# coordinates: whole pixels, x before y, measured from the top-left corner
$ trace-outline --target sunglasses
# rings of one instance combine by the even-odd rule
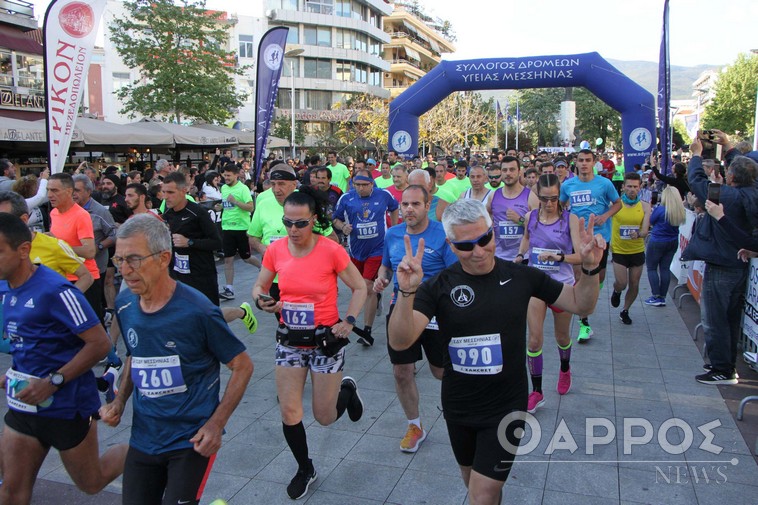
[[[302,229],[308,226],[311,222],[311,218],[305,220],[301,220],[293,221],[283,216],[282,221],[286,228],[290,228],[294,226],[298,229]]]
[[[543,202],[557,202],[559,199],[559,197],[557,196],[539,196],[538,199]]]
[[[501,178],[501,176],[489,176],[487,177],[491,180],[497,180]]]
[[[491,242],[494,234],[494,231],[491,227],[486,233],[472,240],[454,242],[456,241],[451,241],[451,243],[454,247],[460,251],[468,252],[473,250],[475,245],[479,245],[480,247],[484,247]]]

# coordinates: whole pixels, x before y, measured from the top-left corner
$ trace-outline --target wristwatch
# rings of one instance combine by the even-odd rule
[[[348,315],[347,317],[346,315],[345,322],[353,326],[355,326],[356,322],[356,318],[350,315]]]
[[[588,270],[582,265],[581,269],[582,273],[588,276],[593,276],[599,274],[602,269],[602,265],[599,264],[596,268],[592,270]]]
[[[194,244],[194,240],[192,239],[188,239],[187,245],[189,246],[187,247],[192,247]]]
[[[97,245],[97,249],[99,250],[103,250],[104,247],[102,243],[98,243]]]
[[[65,384],[65,379],[63,375],[59,372],[51,372],[48,378],[50,383],[58,389],[59,389]]]

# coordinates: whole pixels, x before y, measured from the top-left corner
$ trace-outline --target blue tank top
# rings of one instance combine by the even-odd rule
[[[565,262],[557,262],[553,261],[539,262],[538,257],[541,252],[562,253],[566,255],[573,253],[573,245],[570,232],[570,216],[568,211],[564,210],[558,220],[551,224],[544,224],[539,222],[538,210],[530,213],[529,230],[529,238],[530,248],[528,252],[529,265],[543,271],[555,280],[565,284],[574,285],[573,267]]]
[[[521,193],[515,198],[511,199],[504,196],[502,190],[497,190],[493,196],[491,206],[493,223],[495,231],[496,243],[496,256],[506,260],[513,261],[518,253],[519,247],[524,234],[524,225],[508,220],[507,215],[507,210],[512,209],[521,216],[525,216],[529,209],[528,204],[529,195],[531,190],[525,187]]]

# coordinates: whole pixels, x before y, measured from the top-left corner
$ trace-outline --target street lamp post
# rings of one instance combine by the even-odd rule
[[[295,90],[294,61],[291,59],[290,63],[291,93],[291,156],[294,161],[295,158],[295,153],[296,149],[295,144]],[[284,54],[285,57],[292,58],[303,53],[305,49],[299,48],[295,48],[288,51]]]

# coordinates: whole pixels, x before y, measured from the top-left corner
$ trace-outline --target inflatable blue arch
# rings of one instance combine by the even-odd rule
[[[642,164],[656,144],[655,129],[655,107],[653,95],[620,72],[597,53],[514,58],[479,59],[454,61],[443,61],[427,74],[392,101],[389,110],[389,148],[405,158],[414,157],[418,152],[418,139],[419,117],[454,91],[567,87],[584,87],[621,114],[625,166],[631,171],[635,163]]]

